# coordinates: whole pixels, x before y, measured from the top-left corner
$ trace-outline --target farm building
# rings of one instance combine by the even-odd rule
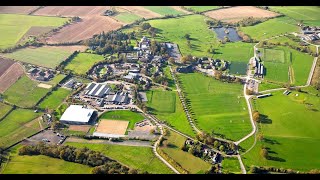
[[[60,122],[68,124],[88,124],[90,120],[94,119],[95,115],[95,110],[86,108],[80,105],[72,105],[70,106],[69,106],[61,117],[60,120]]]
[[[130,102],[130,98],[128,97],[128,93],[122,92],[121,93],[117,93],[112,95],[113,94],[108,95],[106,99],[105,100],[106,102],[110,102],[118,104],[128,104]]]
[[[104,96],[110,92],[111,90],[111,88],[107,85],[95,83],[89,83],[85,89],[86,90],[85,95],[97,97],[101,97],[100,98]]]
[[[192,65],[188,65],[190,66],[181,66],[176,68],[176,71],[180,73],[189,73],[193,72],[194,68]]]

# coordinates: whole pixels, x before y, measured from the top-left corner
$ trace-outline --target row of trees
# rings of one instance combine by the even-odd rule
[[[26,145],[19,149],[19,155],[44,155],[49,157],[62,159],[66,161],[73,162],[90,166],[95,167],[92,171],[92,173],[99,174],[129,174],[129,168],[105,156],[101,152],[93,151],[87,148],[77,148],[70,146],[61,146],[49,145],[44,143],[40,143],[36,145]],[[136,173],[136,170],[131,170],[130,173]]]
[[[229,150],[235,151],[237,150],[237,146],[234,143],[230,142],[231,143],[220,141],[214,138],[215,134],[214,130],[213,132],[212,130],[211,134],[203,132],[198,133],[196,136],[197,140],[204,143],[205,144],[211,146],[216,149],[218,149],[223,152],[224,152],[231,151]]]
[[[265,174],[271,172],[283,173],[288,174],[319,174],[320,172],[320,170],[316,169],[313,169],[308,172],[303,172],[297,171],[290,169],[279,168],[266,166],[265,167],[261,166],[253,166],[253,164],[250,168],[250,172],[252,173],[259,174]]]

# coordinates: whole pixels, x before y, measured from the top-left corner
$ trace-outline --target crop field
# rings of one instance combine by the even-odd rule
[[[54,16],[73,17],[77,16],[79,17],[96,16],[101,15],[107,10],[111,8],[108,6],[47,6],[45,7],[40,9],[35,12],[34,15],[45,16]]]
[[[163,120],[167,122],[173,127],[178,130],[189,135],[190,136],[194,138],[195,134],[188,121],[186,115],[184,111],[177,92],[167,91],[153,90],[147,92],[147,96],[148,100],[147,104],[149,111],[151,111],[158,119]],[[167,107],[171,107],[171,112],[165,111],[169,108]],[[169,101],[168,98],[172,98]],[[160,98],[160,97],[164,97],[165,98]]]
[[[273,49],[264,49],[264,61],[277,62],[284,63],[286,62],[285,55],[283,50]]]
[[[43,109],[47,109],[46,108],[54,110],[55,109],[63,102],[63,100],[72,92],[68,90],[63,88],[59,88],[58,90],[52,91],[52,93],[39,104],[39,107]]]
[[[0,9],[0,14],[28,14],[39,7],[40,6],[1,6]]]
[[[91,38],[93,35],[98,34],[103,32],[108,32],[120,28],[123,23],[117,21],[109,17],[105,16],[94,16],[92,17],[84,17],[81,22],[78,22],[67,26],[63,28],[54,34],[47,38],[47,42],[50,43],[74,42],[76,42],[87,39]]]
[[[0,37],[1,41],[0,44],[0,48],[6,48],[14,46],[24,35],[32,26],[40,26],[44,27],[51,26],[57,27],[62,25],[68,20],[67,18],[53,17],[30,16],[28,15],[6,14],[0,14]]]
[[[220,6],[185,6],[185,7],[197,12],[201,12],[205,11],[217,9],[222,7]]]
[[[122,12],[113,17],[120,21],[126,23],[131,23],[142,18],[142,17],[139,16],[131,13],[126,12]]]
[[[247,69],[247,63],[243,62],[232,62],[230,66],[230,70],[229,72],[233,74],[242,75],[246,75]]]
[[[252,128],[250,122],[246,103],[243,97],[243,86],[237,83],[224,83],[209,77],[204,76],[198,73],[194,73],[190,74],[179,74],[179,79],[182,83],[182,88],[185,93],[187,98],[190,102],[189,104],[192,112],[193,112],[197,127],[209,133],[213,130],[217,134],[223,135],[227,138],[233,140],[239,140],[250,132]]]
[[[12,108],[11,106],[1,103],[0,104],[0,119],[4,117]]]
[[[157,17],[161,17],[161,15],[155,12],[149,10],[141,6],[118,6],[117,9],[119,8],[134,14],[138,16],[143,17],[147,19]]]
[[[167,15],[171,15],[184,14],[182,11],[179,11],[169,6],[143,6],[144,8],[157,13],[163,16]]]
[[[30,36],[35,36],[37,37],[41,35],[46,33],[55,28],[56,27],[49,26],[45,27],[39,26],[33,26],[29,28],[29,29],[24,35],[17,43],[18,44],[23,43],[28,41]]]
[[[279,14],[269,11],[258,8],[251,6],[235,6],[237,7],[233,7],[216,10],[206,12],[205,15],[215,19],[220,20],[224,22],[234,23],[239,21],[245,18],[249,17],[262,18],[266,18],[275,17],[279,15]]]
[[[189,153],[181,150],[180,148],[185,142],[186,138],[172,131],[167,130],[169,134],[165,136],[166,140],[163,142],[167,141],[168,145],[167,147],[165,146],[160,147],[160,150],[164,151],[167,154],[178,163],[185,169],[191,173],[194,174],[203,174],[205,171],[210,169],[211,165],[200,158],[196,157]]]
[[[10,59],[4,58],[0,56],[0,65],[1,63],[0,70],[0,77],[15,63],[14,61]]]
[[[318,127],[320,126],[320,122],[317,120],[320,116],[320,100],[313,95],[306,93],[302,93],[294,91],[287,96],[282,94],[283,91],[276,91],[278,92],[273,92],[271,97],[260,99],[254,101],[253,107],[259,111],[262,117],[262,121],[259,125],[261,131],[266,139],[261,142],[259,141],[255,147],[249,153],[245,154],[243,160],[245,165],[276,166],[274,167],[290,168],[295,170],[306,171],[313,169],[319,169],[320,161],[317,157],[320,155],[318,150],[319,146],[319,139]],[[263,145],[268,148],[270,159],[263,159],[259,153],[261,145]],[[280,108],[274,108],[276,104]],[[310,90],[305,89],[303,90],[308,92]]]
[[[127,110],[118,110],[116,111],[110,111],[106,112],[100,116],[100,119],[120,120],[129,121],[128,129],[133,129],[136,122],[142,121],[145,118],[139,113],[134,112]]]
[[[50,68],[54,68],[62,62],[70,55],[74,52],[69,50],[66,48],[62,47],[42,46],[44,47],[34,48],[26,48],[15,51],[13,53],[9,53],[1,54],[4,56],[9,58],[27,63],[33,64],[41,66]]]
[[[24,107],[32,107],[43,97],[44,97],[49,90],[48,89],[42,88],[37,87],[38,83],[34,81],[33,81],[26,76],[22,76],[19,80],[8,89],[4,94],[5,100],[16,105]]]
[[[287,64],[278,63],[270,62],[264,62],[264,66],[266,67],[265,72],[265,79],[267,80],[279,82],[286,83],[289,81],[288,70],[289,72],[289,65]]]
[[[78,74],[85,75],[88,70],[97,62],[104,60],[104,57],[100,55],[87,53],[79,53],[69,62],[65,68],[65,69],[70,70],[76,74]]]
[[[173,173],[171,169],[170,169],[160,160],[156,157],[152,151],[152,148],[148,147],[128,146],[119,145],[101,144],[78,143],[71,142],[67,142],[66,144],[72,146],[82,148],[82,147],[86,147],[92,150],[101,152],[105,155],[126,165],[132,168],[135,168],[141,171],[148,171],[149,173],[156,174],[169,174]]]
[[[227,173],[241,174],[241,170],[239,162],[240,161],[236,158],[224,158],[222,162],[222,172]]]
[[[15,63],[6,69],[6,71],[1,71],[3,72],[2,76],[0,73],[0,85],[1,83],[0,89],[0,93],[3,93],[10,87],[24,74],[24,70],[20,64],[16,63]],[[0,63],[2,63],[1,61]],[[5,64],[4,65],[5,67]]]
[[[254,54],[253,49],[254,44],[250,43],[238,42],[234,42],[232,43],[222,44],[215,48],[215,54],[213,54],[213,58],[216,59],[221,59],[234,62],[243,62],[248,63],[250,58],[253,57]]]
[[[40,128],[38,120],[34,120],[37,116],[41,116],[41,114],[34,113],[33,110],[17,109],[13,111],[1,121],[0,122],[0,146],[3,147],[7,147],[19,141],[28,136],[29,136],[38,131],[40,131]]]
[[[270,8],[273,10],[277,11],[284,14],[289,17],[295,19],[296,21],[303,20],[303,24],[311,26],[319,26],[320,24],[320,19],[319,14],[320,8],[317,6],[271,6]]]
[[[248,35],[253,39],[258,40],[262,40],[275,36],[287,33],[295,32],[299,31],[299,29],[295,22],[287,17],[278,17],[280,18],[271,19],[253,26],[241,27],[240,30],[241,31]]]

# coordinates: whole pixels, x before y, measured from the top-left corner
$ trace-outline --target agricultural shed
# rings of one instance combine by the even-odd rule
[[[95,111],[94,109],[89,109],[84,107],[80,105],[72,105],[68,107],[60,119],[60,123],[61,122],[68,124],[88,124],[88,123],[92,118]]]

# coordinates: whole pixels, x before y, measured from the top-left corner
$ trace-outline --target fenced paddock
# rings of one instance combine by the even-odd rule
[[[130,121],[116,120],[110,120],[102,119],[99,124],[96,130],[96,132],[92,135],[95,135],[100,136],[101,134],[110,135],[125,135],[129,122]]]

